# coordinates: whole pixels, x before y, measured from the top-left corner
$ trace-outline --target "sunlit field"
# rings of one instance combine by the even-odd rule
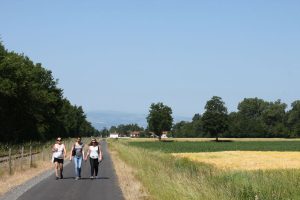
[[[203,141],[174,141],[162,142],[144,141],[128,140],[131,142],[127,143],[132,146],[143,148],[155,151],[159,151],[169,153],[182,153],[203,152],[207,152],[230,151],[300,151],[300,141],[298,140],[292,141],[294,140],[287,140],[283,141],[277,140],[272,141],[270,140],[262,141],[264,140],[254,141],[239,141],[225,142]]]
[[[216,167],[221,169],[228,170],[254,170],[277,169],[300,169],[300,152],[279,152],[275,151],[271,152],[253,151],[226,151],[224,152],[220,152],[198,153],[183,153],[171,154],[177,157],[186,158],[190,159],[192,161],[201,162],[211,164]]]
[[[213,142],[211,138],[202,140],[196,139],[185,139],[160,142],[154,139],[145,139],[109,140],[109,145],[126,164],[130,165],[133,169],[134,176],[139,180],[150,194],[149,199],[183,199],[222,200],[263,199],[271,200],[300,199],[300,192],[299,188],[300,178],[300,140],[272,139],[231,139],[226,142]]]
[[[300,138],[219,138],[220,141],[300,141]],[[201,141],[213,141],[216,139],[214,138],[163,138],[162,141],[190,141],[194,142]],[[130,141],[137,141],[141,142],[144,141],[151,142],[155,142],[159,139],[155,138],[130,138]]]

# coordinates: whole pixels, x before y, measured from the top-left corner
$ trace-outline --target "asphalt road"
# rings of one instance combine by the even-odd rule
[[[98,199],[105,200],[124,200],[122,193],[118,185],[116,174],[115,174],[110,156],[107,150],[106,142],[102,142],[103,160],[100,164],[99,167],[98,179],[90,180],[90,166],[89,161],[83,162],[82,167],[82,179],[78,180],[75,180],[75,175],[74,164],[73,162],[64,167],[64,179],[55,180],[55,176],[54,173],[49,177],[45,179],[26,192],[17,199],[20,200],[85,200],[94,200]]]

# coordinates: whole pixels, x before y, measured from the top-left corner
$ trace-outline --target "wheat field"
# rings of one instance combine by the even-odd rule
[[[228,170],[253,170],[276,169],[300,169],[300,152],[290,152],[268,151],[225,151],[223,152],[217,152],[195,153],[173,153],[172,155],[178,157],[187,158],[193,161],[211,164],[218,168]]]

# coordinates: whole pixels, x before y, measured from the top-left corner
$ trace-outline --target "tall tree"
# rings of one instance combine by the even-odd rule
[[[300,136],[300,100],[299,100],[292,102],[292,108],[288,113],[288,124],[290,131],[293,137],[294,136]]]
[[[225,103],[223,102],[221,97],[215,96],[213,96],[212,99],[207,102],[205,107],[205,111],[202,117],[203,129],[207,132],[212,136],[216,137],[216,141],[218,141],[219,134],[223,133],[227,130],[228,126],[228,121],[227,108],[225,107]]]
[[[246,98],[241,102],[239,103],[238,107],[238,111],[237,115],[238,119],[239,129],[238,131],[241,133],[243,137],[263,137],[263,135],[267,132],[267,128],[263,120],[262,116],[269,104],[269,103],[263,100],[264,99],[254,98]]]
[[[0,41],[0,131],[1,142],[19,142],[33,140],[49,139],[59,135],[63,137],[71,137],[79,134],[84,135],[92,134],[96,131],[86,119],[85,115],[81,107],[77,107],[70,104],[67,100],[63,98],[63,90],[57,87],[57,82],[53,77],[51,71],[47,70],[39,63],[36,64],[27,57],[22,54],[18,54],[14,52],[7,52]]]
[[[269,134],[265,136],[274,137],[282,137],[286,135],[287,130],[285,126],[285,119],[286,114],[285,110],[287,107],[287,105],[286,104],[281,102],[281,100],[278,100],[274,102],[269,102],[268,106],[266,108],[263,112],[262,114],[262,118],[266,127],[267,127],[267,134]]]
[[[162,103],[158,103],[156,104],[152,103],[150,107],[149,114],[147,117],[148,127],[149,131],[153,131],[159,138],[160,141],[161,139],[161,137],[164,131],[170,131],[172,126],[173,120],[172,113],[172,109]]]

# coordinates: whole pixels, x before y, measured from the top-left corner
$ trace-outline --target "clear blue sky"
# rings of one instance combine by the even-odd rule
[[[178,1],[174,0],[128,1],[121,0],[101,1],[46,1],[34,0],[19,1],[3,0],[0,4],[0,36],[6,48],[29,56],[33,61],[42,63],[44,67],[51,70],[55,78],[59,79],[59,87],[64,88],[64,94],[73,104],[82,105],[85,110],[110,110],[137,113],[147,113],[151,103],[160,101],[172,107],[175,115],[191,116],[195,113],[203,112],[206,101],[214,95],[221,96],[230,111],[235,111],[239,102],[246,97],[258,97],[270,101],[280,99],[288,104],[300,98],[300,1],[283,0],[219,1]]]

